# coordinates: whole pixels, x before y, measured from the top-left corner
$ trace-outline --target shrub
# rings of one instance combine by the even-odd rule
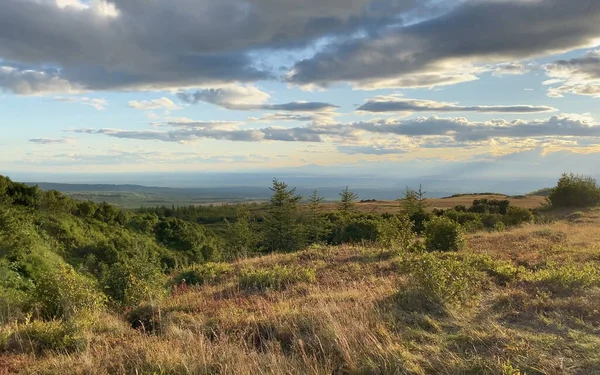
[[[230,265],[225,263],[207,263],[200,265],[196,265],[186,268],[176,275],[173,280],[173,284],[180,284],[184,282],[189,285],[201,285],[210,282],[218,282],[226,275],[232,272],[234,268]]]
[[[574,263],[558,264],[551,263],[545,268],[530,273],[525,276],[525,281],[530,282],[538,288],[546,290],[552,293],[572,293],[577,289],[600,286],[600,268],[597,264],[589,263],[583,265]]]
[[[401,271],[408,273],[415,289],[424,297],[431,302],[442,304],[446,303],[463,302],[467,300],[475,294],[484,278],[482,273],[475,269],[472,265],[459,259],[451,257],[446,257],[440,254],[428,253],[419,253],[402,260],[399,265]]]
[[[516,207],[512,206],[508,210],[506,214],[503,218],[504,224],[508,226],[516,226],[525,223],[529,223],[533,221],[533,213],[528,209],[520,207]]]
[[[126,262],[121,262],[114,264],[103,274],[101,282],[104,287],[105,293],[114,304],[122,306],[138,306],[141,302],[156,301],[162,299],[166,294],[165,286],[167,282],[166,276],[148,259],[140,258]]]
[[[97,287],[95,282],[82,275],[78,274],[71,266],[61,265],[54,270],[41,273],[35,281],[35,299],[40,308],[42,316],[47,319],[66,319],[87,316],[96,312],[104,306],[105,301],[105,297],[97,291]]]
[[[484,214],[481,219],[481,221],[484,227],[489,229],[493,229],[503,218],[500,214]]]
[[[594,178],[571,174],[563,174],[559,180],[557,185],[552,191],[548,197],[549,201],[553,207],[588,207],[600,204],[600,188]]]
[[[15,327],[5,340],[5,347],[11,351],[27,352],[32,351],[40,354],[49,351],[68,353],[76,352],[84,350],[88,344],[83,330],[75,324],[68,322],[56,320],[57,321],[32,321]]]
[[[427,249],[431,251],[457,251],[464,247],[465,242],[463,229],[460,225],[445,217],[433,218],[426,226],[425,231],[425,244]]]
[[[398,248],[403,251],[408,250],[415,244],[416,239],[416,235],[413,231],[413,224],[407,216],[401,216],[399,217],[395,216],[388,219],[380,219],[378,222],[378,242],[382,245],[389,248]]]
[[[316,271],[310,268],[275,265],[272,269],[260,269],[250,268],[242,270],[239,279],[239,286],[245,290],[266,290],[270,289],[277,290],[282,290],[294,284],[305,282],[310,283],[316,281]]]

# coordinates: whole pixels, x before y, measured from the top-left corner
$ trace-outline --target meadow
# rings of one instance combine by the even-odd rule
[[[94,259],[79,256],[86,234],[77,240],[63,230],[62,237],[40,230],[40,238],[28,242],[29,248],[52,258],[58,254],[63,260],[53,265],[68,270],[57,275],[51,268],[40,276],[30,267],[43,261],[23,254],[10,259],[5,252],[15,247],[6,232],[0,232],[4,259],[13,260],[13,266],[2,269],[4,299],[26,289],[35,297],[31,306],[15,297],[0,307],[0,374],[462,374],[600,374],[600,212],[599,208],[544,207],[514,226],[514,213],[531,212],[524,208],[493,214],[501,200],[487,200],[478,205],[469,197],[471,208],[433,212],[422,233],[415,234],[413,224],[400,218],[358,219],[375,221],[378,232],[374,240],[344,241],[339,244],[313,243],[293,251],[264,251],[234,258],[216,257],[193,261],[164,270],[161,277],[148,271],[148,264],[136,272],[134,264],[144,263],[138,253],[130,263],[120,259],[111,264],[122,272],[106,274],[114,278],[123,274],[124,295],[117,294],[102,272],[101,252],[94,252]],[[140,219],[135,216],[122,220],[121,231],[141,242],[175,258],[184,248],[163,232],[162,221],[171,223],[172,219],[159,218],[152,241],[139,228],[130,233],[126,223]],[[97,219],[81,219],[77,210],[69,225],[75,230],[81,226],[97,237],[116,228]],[[467,231],[456,220],[485,220],[486,214],[499,220],[493,227]],[[38,221],[47,226],[41,213],[29,211],[19,218],[24,223],[35,213]],[[0,228],[19,228],[3,217]],[[432,228],[444,233],[442,244],[432,240],[439,236]],[[87,293],[105,288],[105,296]],[[50,292],[58,301],[40,298]],[[8,278],[11,270],[22,279]],[[453,245],[444,250],[433,249],[447,244]],[[30,280],[30,287],[17,283]]]

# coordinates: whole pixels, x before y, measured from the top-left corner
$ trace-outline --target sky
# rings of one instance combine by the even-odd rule
[[[0,9],[0,173],[83,173],[240,172],[308,168],[312,171],[356,173],[377,170],[398,173],[465,173],[476,166],[488,175],[556,173],[560,170],[597,174],[600,155],[600,2],[596,0],[101,0],[1,0]]]

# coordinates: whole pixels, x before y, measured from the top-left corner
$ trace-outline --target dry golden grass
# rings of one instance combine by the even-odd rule
[[[456,206],[463,205],[467,207],[471,206],[474,200],[479,199],[498,199],[503,200],[508,199],[512,206],[534,209],[542,207],[546,200],[546,197],[536,196],[525,196],[521,198],[514,198],[503,195],[466,195],[457,197],[441,198],[427,198],[425,202],[427,206],[431,210],[435,208],[446,209],[452,208]],[[401,207],[398,201],[378,201],[372,202],[357,203],[358,210],[363,213],[374,213],[378,214],[385,213],[397,213]],[[323,203],[323,211],[332,211],[336,210],[336,203]]]
[[[156,332],[148,334],[130,329],[121,317],[106,313],[89,334],[88,349],[74,354],[47,353],[39,356],[19,354],[0,356],[0,366],[7,373],[44,374],[397,374],[600,374],[600,289],[596,287],[573,289],[566,293],[551,293],[524,278],[502,285],[487,280],[468,301],[428,307],[425,296],[416,292],[414,280],[398,270],[398,260],[409,256],[392,250],[365,246],[316,247],[300,253],[272,255],[234,263],[236,271],[220,284],[197,287],[169,297],[159,305],[161,323]],[[547,262],[596,263],[600,261],[600,234],[598,211],[588,211],[577,223],[561,221],[541,226],[531,225],[501,233],[473,234],[468,239],[469,247],[457,255],[459,259],[487,255],[495,262],[523,266],[523,272],[531,273]],[[240,289],[235,276],[243,267],[270,268],[277,264],[314,268],[318,271],[316,283],[301,283],[279,291],[252,292]]]

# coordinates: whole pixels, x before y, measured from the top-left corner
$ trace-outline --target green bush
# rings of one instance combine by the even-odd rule
[[[563,174],[559,180],[557,185],[552,191],[548,197],[548,199],[552,207],[590,207],[600,204],[600,188],[594,178],[572,174]]]
[[[39,307],[42,315],[46,319],[64,319],[79,318],[93,314],[101,309],[105,303],[105,297],[97,289],[97,284],[92,280],[84,276],[77,273],[71,266],[64,265],[60,265],[54,270],[45,272],[39,275],[35,280],[35,300]]]
[[[457,251],[463,248],[465,244],[464,231],[461,225],[454,222],[450,219],[446,217],[438,217],[433,219],[426,225],[425,232],[425,244],[427,249],[431,251]]]
[[[83,330],[78,326],[72,322],[68,322],[57,320],[55,321],[34,321],[15,326],[9,333],[5,339],[5,349],[20,352],[28,352],[32,351],[37,354],[41,354],[48,351],[66,353],[78,352],[84,350],[88,344]]]
[[[583,265],[569,262],[562,264],[549,263],[545,268],[529,273],[524,277],[525,281],[531,283],[540,289],[546,290],[552,293],[571,293],[579,289],[593,287],[600,287],[600,266],[595,263],[588,263]]]
[[[225,263],[208,263],[204,264],[191,266],[184,269],[174,277],[173,282],[175,284],[181,284],[184,282],[189,285],[201,285],[210,282],[218,282],[226,275],[232,272],[234,268],[230,265]]]
[[[407,216],[394,216],[387,219],[381,218],[378,222],[378,236],[377,241],[382,245],[389,248],[399,248],[402,252],[411,249],[415,243],[416,239],[416,235],[413,229],[413,224]]]
[[[140,258],[133,260],[125,261],[114,264],[104,272],[101,281],[106,294],[113,304],[123,306],[137,306],[141,303],[146,302],[157,301],[166,296],[166,290],[167,278],[153,262],[146,259]]]
[[[474,296],[484,280],[484,275],[469,263],[454,257],[450,257],[437,253],[422,253],[413,255],[400,261],[399,266],[401,272],[408,273],[413,287],[424,297],[429,301],[439,304],[450,303],[463,302]]]
[[[533,221],[534,217],[533,213],[527,208],[518,207],[510,206],[505,216],[502,218],[505,225],[510,226],[515,226],[520,225],[524,223],[530,223]]]
[[[275,265],[272,269],[261,269],[249,268],[241,271],[238,282],[241,289],[250,291],[253,290],[282,290],[292,285],[303,282],[310,283],[316,281],[316,272],[314,269],[301,267]]]

